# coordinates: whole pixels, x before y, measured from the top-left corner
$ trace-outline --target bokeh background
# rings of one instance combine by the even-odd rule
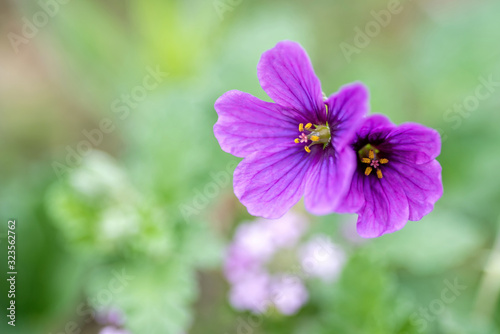
[[[393,6],[393,1],[287,1],[241,0],[13,1],[1,0],[0,7],[0,248],[2,252],[0,281],[1,333],[97,333],[106,325],[106,311],[120,312],[122,319],[114,324],[130,333],[211,333],[384,333],[500,333],[500,309],[498,299],[500,280],[500,177],[499,127],[500,121],[500,1],[440,0],[402,1],[388,22],[364,42],[356,44],[357,34],[375,21],[374,14]],[[355,217],[332,215],[317,217],[308,215],[300,202],[293,210],[310,221],[303,237],[321,233],[345,251],[346,259],[338,278],[332,282],[305,280],[309,299],[296,314],[286,316],[272,309],[256,318],[249,312],[235,309],[228,298],[231,287],[223,274],[224,260],[238,225],[253,220],[232,193],[231,178],[237,159],[221,151],[211,129],[218,118],[212,105],[223,92],[237,88],[269,101],[257,82],[256,66],[261,54],[284,38],[301,43],[308,52],[327,95],[346,83],[361,80],[371,89],[371,111],[387,114],[396,123],[415,121],[440,130],[444,142],[439,160],[443,168],[444,195],[432,213],[419,222],[410,222],[402,231],[373,240],[360,240],[355,237]],[[16,327],[7,326],[7,219],[17,218]],[[463,287],[451,302],[443,302],[443,292],[451,281]],[[346,58],[341,46],[346,43],[358,50]],[[121,285],[109,287],[118,274]],[[286,261],[275,263],[286,271]],[[288,248],[288,262],[295,250]]]

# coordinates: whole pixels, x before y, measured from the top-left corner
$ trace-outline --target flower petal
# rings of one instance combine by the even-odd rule
[[[356,82],[342,87],[338,92],[331,95],[325,102],[328,106],[328,122],[332,130],[332,135],[334,139],[334,143],[337,148],[342,147],[351,142],[357,128],[363,121],[363,117],[369,112],[369,93],[367,88],[362,83]]]
[[[257,152],[248,156],[239,164],[234,173],[234,190],[235,194],[251,215],[272,219],[278,218],[284,215],[292,206],[298,202],[303,195],[306,181],[306,175],[311,165],[311,159],[301,146],[291,146],[284,150],[273,152]]]
[[[356,164],[354,152],[349,148],[335,152],[331,147],[324,150],[317,150],[312,157],[313,162],[310,170],[305,190],[305,205],[308,211],[317,215],[322,215],[334,212],[339,202],[348,190]]]
[[[304,50],[298,43],[289,41],[283,41],[278,43],[275,47],[263,53],[257,68],[259,81],[263,89],[271,98],[275,102],[283,106],[288,107],[296,111],[300,122],[308,123],[319,124],[325,120],[325,108],[322,95],[321,85],[319,80],[315,74],[309,58]]]
[[[441,167],[438,161],[433,160],[425,164],[417,165],[410,165],[394,161],[387,165],[398,173],[409,205],[409,220],[417,221],[432,211],[435,203],[443,195],[443,188],[441,178]]]
[[[365,203],[363,207],[358,213],[357,229],[360,236],[367,238],[378,237],[387,233],[391,233],[400,229],[406,224],[409,214],[408,202],[398,174],[384,169],[384,177],[379,179],[373,175],[363,178],[363,184]]]
[[[388,135],[384,146],[388,148],[395,157],[400,161],[405,161],[410,163],[421,164],[429,162],[434,159],[440,154],[441,146],[441,141],[439,133],[435,130],[416,123],[405,123],[393,129]],[[381,146],[381,150],[386,149]]]
[[[383,139],[397,126],[393,124],[387,116],[379,114],[374,114],[366,117],[362,123],[358,128],[356,132],[357,137],[361,138],[365,141],[370,142],[376,142],[381,139]]]
[[[340,213],[355,213],[359,211],[363,207],[365,202],[364,185],[364,180],[366,176],[362,173],[355,171],[352,177],[350,186],[348,190],[343,198],[336,207],[335,212]]]
[[[261,150],[267,150],[268,148],[291,143],[297,136],[298,132],[297,128],[299,123],[294,121],[290,116],[288,111],[284,108],[276,104],[263,101],[247,93],[234,90],[226,93],[217,100],[214,106],[217,112],[219,117],[217,122],[214,126],[214,133],[222,149],[227,152],[239,157],[244,157],[254,152]]]

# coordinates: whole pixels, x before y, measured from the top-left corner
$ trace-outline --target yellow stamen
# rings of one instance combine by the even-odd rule
[[[294,139],[294,142],[298,144],[300,142],[299,138],[295,138],[297,139]]]
[[[310,153],[311,151],[309,147],[307,146],[304,147],[304,148],[307,153]]]
[[[329,105],[325,104],[326,112],[327,115],[328,113],[328,106]]]
[[[386,164],[390,161],[388,159],[384,158],[383,158],[379,160],[380,164]]]
[[[319,136],[312,136],[310,137],[311,141],[314,141],[315,142],[319,140]]]
[[[307,129],[307,130],[311,128],[312,127],[312,123],[308,123],[305,125],[305,129]]]
[[[375,151],[371,150],[369,152],[369,157],[370,159],[374,159],[374,152]]]
[[[303,123],[300,123],[299,126],[299,131],[302,132],[304,131],[304,127]]]
[[[367,158],[362,158],[361,161],[363,163],[371,163],[371,159]]]
[[[377,177],[380,179],[383,177],[382,172],[380,169],[377,169],[376,174],[377,172]]]
[[[372,167],[367,167],[365,170],[365,174],[366,176],[370,175],[371,171],[372,171]]]

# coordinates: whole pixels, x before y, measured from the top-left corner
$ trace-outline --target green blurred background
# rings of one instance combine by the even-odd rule
[[[337,216],[311,217],[312,229],[328,235],[345,248],[350,256],[340,280],[334,284],[309,284],[310,302],[292,318],[270,313],[251,333],[402,333],[500,333],[500,308],[497,296],[500,283],[499,205],[500,201],[499,153],[500,97],[500,2],[493,0],[468,0],[401,1],[398,13],[363,45],[356,45],[357,28],[363,30],[392,1],[332,1],[196,0],[24,1],[0,1],[0,246],[4,273],[0,274],[1,333],[98,333],[99,327],[89,311],[114,306],[124,311],[126,328],[133,333],[171,334],[192,333],[238,333],[238,323],[250,314],[233,310],[227,300],[228,287],[221,270],[225,248],[239,222],[251,218],[232,193],[231,181],[221,184],[205,203],[199,197],[217,173],[231,174],[231,166],[239,160],[221,151],[211,129],[217,118],[212,104],[224,92],[235,88],[268,100],[257,81],[256,66],[261,54],[284,38],[300,42],[307,51],[327,95],[346,83],[360,80],[370,88],[372,112],[385,113],[395,122],[416,121],[441,131],[444,195],[432,213],[419,222],[410,222],[402,231],[355,246],[346,241],[340,228],[355,221]],[[17,218],[16,328],[7,325],[7,219]],[[414,316],[440,298],[447,280],[467,286],[454,301],[422,323]],[[95,300],[118,272],[132,277],[104,303]],[[156,70],[158,81],[144,89],[144,79]],[[358,49],[348,58],[341,49],[342,42]],[[186,219],[185,207],[195,207]],[[43,6],[53,15],[40,15]],[[94,144],[86,145],[91,132]],[[295,210],[304,211],[300,202]]]

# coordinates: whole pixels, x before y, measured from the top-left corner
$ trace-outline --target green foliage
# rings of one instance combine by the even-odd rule
[[[187,327],[192,319],[190,308],[197,294],[196,268],[219,264],[221,249],[216,237],[206,225],[198,220],[189,224],[169,218],[169,213],[150,198],[146,198],[130,183],[126,174],[110,156],[95,150],[86,157],[82,165],[71,173],[68,178],[54,184],[47,197],[47,207],[72,252],[86,254],[91,270],[83,284],[89,303],[97,313],[113,309],[123,310],[127,319],[126,326],[134,332],[166,333],[178,333]],[[123,271],[130,279],[115,288],[116,275]],[[203,244],[203,250],[198,249]]]
[[[394,278],[384,270],[382,266],[365,254],[356,254],[349,262],[345,268],[334,294],[329,295],[331,299],[328,309],[328,317],[322,315],[326,322],[324,326],[331,333],[339,332],[344,333],[398,333],[405,321],[405,313],[398,314],[399,307],[395,287]]]

